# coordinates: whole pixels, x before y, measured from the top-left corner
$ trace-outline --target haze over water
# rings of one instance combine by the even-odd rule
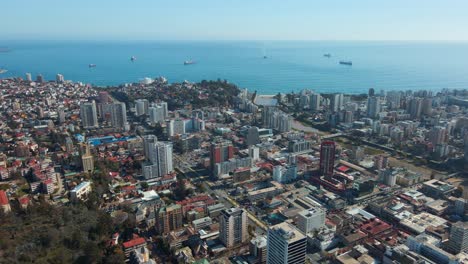
[[[102,86],[136,82],[145,77],[164,76],[171,82],[225,79],[244,88],[264,94],[274,94],[280,92],[298,91],[305,88],[320,92],[366,93],[370,86],[378,90],[414,90],[418,89],[439,90],[443,88],[460,89],[468,89],[468,43],[419,42],[253,42],[94,42],[0,42],[0,47],[8,47],[11,52],[0,52],[0,67],[9,70],[0,77],[22,76],[29,71],[34,77],[40,73],[47,79],[54,79],[57,73],[63,74],[67,80],[80,81]],[[339,60],[349,60],[353,62],[353,66],[338,65]],[[195,60],[196,64],[183,66],[184,60]],[[324,53],[331,53],[331,58],[323,57]],[[130,61],[131,55],[137,58],[135,62]],[[96,68],[89,68],[88,64],[96,64]],[[268,58],[262,59],[265,54]]]

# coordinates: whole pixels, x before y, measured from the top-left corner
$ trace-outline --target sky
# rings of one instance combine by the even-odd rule
[[[414,41],[430,40],[441,41],[468,41],[468,0],[463,0],[1,0],[0,5],[0,39],[7,40],[391,40]]]

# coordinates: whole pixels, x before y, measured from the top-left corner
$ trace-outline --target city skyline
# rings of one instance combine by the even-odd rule
[[[140,1],[136,4],[119,0],[111,3],[104,1],[96,2],[87,1],[61,3],[60,1],[48,0],[39,2],[26,0],[2,3],[3,10],[9,11],[2,14],[5,21],[11,21],[9,27],[3,29],[1,40],[262,40],[329,40],[426,41],[468,41],[467,29],[468,19],[462,11],[468,9],[468,3],[460,0],[441,1],[407,1],[399,0],[386,3],[363,0],[348,2],[337,0],[323,2],[299,0],[291,2],[274,1],[236,2],[219,2],[211,0],[192,2]]]

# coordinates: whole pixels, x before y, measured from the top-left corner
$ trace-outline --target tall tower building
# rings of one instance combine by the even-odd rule
[[[441,126],[436,126],[432,128],[429,133],[429,141],[434,145],[432,146],[437,146],[435,145],[446,143],[448,139],[448,132],[446,128]]]
[[[121,102],[116,102],[111,104],[111,123],[114,128],[120,129],[124,129],[127,124],[127,120],[126,107],[125,103]]]
[[[222,141],[218,142],[214,142],[211,144],[210,153],[210,160],[211,168],[214,169],[215,165],[215,164],[220,163],[226,161],[234,157],[234,148],[231,141]]]
[[[96,105],[94,100],[91,102],[82,103],[80,107],[80,116],[82,123],[83,128],[87,129],[92,128],[96,128],[99,126],[98,122]]]
[[[144,147],[143,145],[145,158],[147,160],[149,160],[150,152],[150,150],[154,145],[157,141],[157,137],[154,135],[146,135],[144,136],[143,137],[143,141]]]
[[[409,113],[411,118],[414,119],[418,119],[421,117],[422,107],[422,98],[415,97],[417,98],[413,98],[409,101],[408,108],[408,113]]]
[[[368,117],[373,119],[377,118],[379,113],[380,113],[381,107],[380,99],[379,97],[371,96],[368,98],[367,105],[367,115]]]
[[[32,81],[32,77],[31,73],[26,73],[25,75],[26,81],[32,82],[30,81]]]
[[[375,96],[375,89],[374,88],[370,88],[368,93],[369,97]]]
[[[284,222],[271,227],[268,231],[267,246],[267,263],[270,264],[299,264],[305,263],[307,240],[305,235],[292,225],[288,223]]]
[[[57,74],[56,77],[56,82],[59,83],[63,83],[64,81],[64,76],[61,74]]]
[[[248,238],[247,224],[247,213],[244,209],[238,208],[233,208],[229,209],[226,209],[221,212],[219,219],[219,238],[224,245],[229,248],[240,244],[246,242]]]
[[[452,225],[450,233],[449,243],[448,244],[448,248],[452,253],[457,254],[464,251],[468,250],[468,222],[464,222],[460,221]]]
[[[44,77],[40,74],[38,74],[36,78],[36,82],[39,83],[43,83],[44,81]]]
[[[330,106],[330,111],[333,112],[337,112],[341,110],[343,106],[344,102],[344,96],[343,94],[337,93],[338,94],[333,94],[331,95]]]
[[[260,143],[259,132],[259,131],[258,127],[251,127],[247,129],[246,142],[247,146],[255,145],[259,143]]]
[[[255,258],[255,263],[262,264],[266,264],[267,258],[267,240],[265,236],[258,236],[256,237],[250,241],[249,250],[251,256]]]
[[[310,107],[309,107],[311,111],[316,111],[320,110],[321,95],[319,94],[315,94],[315,93],[310,95],[310,101],[309,99],[310,105]]]
[[[149,101],[146,99],[139,99],[135,101],[136,116],[147,115],[149,111]]]
[[[320,173],[323,175],[328,176],[332,176],[333,174],[335,158],[335,142],[331,141],[325,141],[321,143],[320,154]]]
[[[146,179],[156,178],[161,177],[170,173],[174,171],[173,164],[173,147],[172,143],[168,142],[157,142],[151,143],[151,141],[157,140],[154,138],[148,140],[145,144],[145,152],[147,152],[149,162],[143,164],[143,174]]]

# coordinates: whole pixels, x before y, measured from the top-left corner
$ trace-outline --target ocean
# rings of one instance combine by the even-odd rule
[[[444,88],[457,89],[468,89],[468,43],[422,42],[345,42],[317,41],[313,42],[299,41],[295,42],[275,41],[256,42],[250,41],[189,42],[177,41],[140,42],[42,41],[0,41],[0,47],[7,47],[10,51],[0,50],[0,68],[8,69],[8,73],[0,74],[0,78],[22,76],[29,71],[34,77],[41,73],[47,80],[53,80],[58,73],[63,74],[66,80],[80,81],[99,86],[116,85],[124,83],[137,82],[146,77],[154,78],[162,75],[172,82],[180,82],[186,80],[194,82],[206,79],[225,79],[242,87],[263,94],[275,94],[279,92],[297,92],[305,88],[324,93],[338,92],[351,93],[366,93],[370,87],[380,90],[415,90],[419,89],[440,90]],[[353,66],[340,65],[339,60],[353,61]],[[182,64],[187,60],[195,60],[196,64],[188,65]],[[324,53],[331,53],[331,58],[324,57]],[[88,64],[96,64],[96,68],[89,68]],[[134,63],[129,59],[133,56],[137,57]]]

